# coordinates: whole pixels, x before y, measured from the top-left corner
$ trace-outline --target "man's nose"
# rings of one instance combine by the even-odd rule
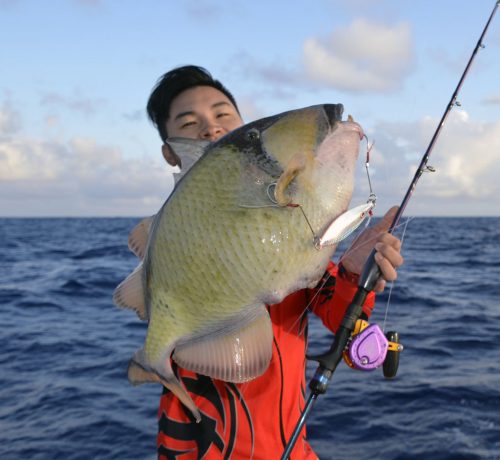
[[[215,122],[207,122],[200,133],[200,137],[205,140],[209,140],[212,141],[216,140],[223,135],[223,130],[221,126],[217,123]]]

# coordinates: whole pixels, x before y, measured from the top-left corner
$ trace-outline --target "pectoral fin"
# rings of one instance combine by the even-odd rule
[[[173,358],[181,367],[214,378],[226,381],[238,383],[245,382],[261,375],[268,367],[272,354],[273,331],[268,312],[264,307],[259,307],[257,315],[229,333],[212,335],[196,341],[177,346],[174,352]]]
[[[279,206],[287,206],[291,202],[292,198],[285,193],[286,189],[299,173],[305,169],[306,165],[306,157],[302,154],[297,154],[292,157],[285,170],[280,177],[276,185],[275,192],[275,197],[276,201]]]

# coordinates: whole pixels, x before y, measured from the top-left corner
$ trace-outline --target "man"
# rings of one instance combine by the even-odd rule
[[[386,232],[395,213],[394,207],[376,226],[364,232],[344,257],[340,268],[331,262],[324,277],[315,289],[304,289],[291,294],[278,305],[268,306],[274,333],[273,354],[269,367],[263,375],[245,384],[234,384],[216,380],[190,372],[173,365],[177,378],[182,381],[202,414],[202,422],[196,423],[190,413],[171,392],[165,389],[160,402],[158,444],[158,459],[244,459],[265,460],[279,458],[304,407],[305,383],[305,355],[307,344],[307,310],[318,315],[329,329],[335,332],[357,288],[356,279],[373,247],[377,250],[376,259],[383,277],[376,287],[377,292],[383,290],[385,281],[396,279],[396,267],[402,264],[399,240]],[[148,101],[147,110],[163,142],[171,136],[214,141],[243,124],[236,102],[230,92],[204,69],[194,66],[186,66],[171,70],[159,80]],[[291,459],[317,459],[307,441],[304,429],[292,453]],[[162,147],[163,156],[170,165],[180,165],[179,159],[165,143]],[[374,302],[374,295],[370,295],[363,308],[364,315],[369,318]]]

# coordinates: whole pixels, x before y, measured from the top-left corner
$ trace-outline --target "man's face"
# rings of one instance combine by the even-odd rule
[[[166,123],[166,128],[169,137],[181,137],[214,141],[244,124],[232,102],[221,92],[211,86],[197,86],[184,91],[175,97],[171,104],[169,117]]]

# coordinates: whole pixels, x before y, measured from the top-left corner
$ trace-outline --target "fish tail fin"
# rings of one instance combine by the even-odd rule
[[[172,392],[192,413],[195,418],[197,423],[201,421],[201,416],[199,411],[191,397],[181,383],[175,376],[172,370],[169,358],[164,359],[165,363],[161,365],[161,372],[151,369],[151,367],[145,364],[143,356],[143,350],[139,350],[130,361],[127,372],[129,381],[135,386],[151,382],[156,383],[160,383]]]

